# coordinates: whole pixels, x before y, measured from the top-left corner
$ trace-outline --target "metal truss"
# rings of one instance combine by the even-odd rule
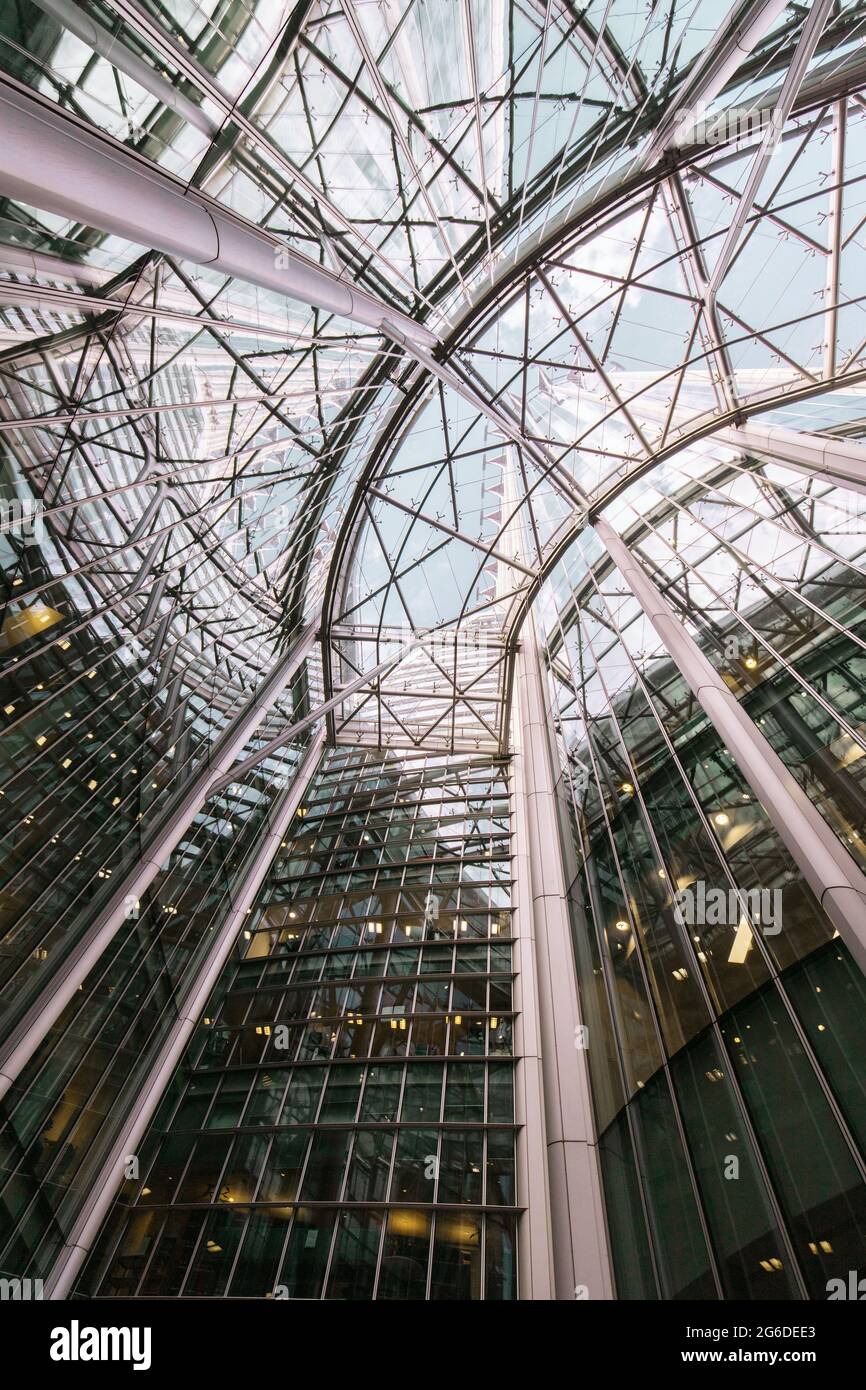
[[[523,617],[547,575],[592,518],[649,471],[701,456],[701,440],[767,409],[795,405],[815,433],[829,428],[839,391],[856,392],[863,373],[862,228],[857,214],[864,66],[857,47],[866,7],[742,3],[723,26],[707,0],[671,0],[635,15],[617,2],[584,8],[562,0],[496,0],[482,9],[408,0],[293,5],[270,30],[251,7],[198,8],[190,32],[161,5],[133,0],[44,0],[36,11],[9,9],[0,40],[6,86],[65,139],[79,138],[237,237],[260,235],[248,254],[192,254],[165,211],[143,251],[93,199],[84,224],[73,213],[74,188],[40,194],[40,174],[6,187],[0,243],[0,422],[6,499],[38,501],[46,537],[38,547],[6,528],[6,639],[43,613],[60,615],[15,663],[14,682],[38,687],[42,656],[60,649],[83,655],[67,684],[82,689],[94,636],[111,649],[100,669],[121,665],[153,742],[184,755],[211,738],[205,710],[227,720],[307,622],[320,622],[321,656],[306,661],[304,700],[268,715],[260,747],[276,749],[319,703],[332,740],[445,752],[506,751],[512,661]]]

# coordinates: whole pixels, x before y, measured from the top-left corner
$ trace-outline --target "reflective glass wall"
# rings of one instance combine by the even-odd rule
[[[300,758],[300,739],[193,805],[170,852],[163,846],[148,887],[137,887],[142,866],[154,866],[155,844],[211,765],[215,750],[268,679],[267,650],[242,668],[222,640],[222,621],[193,620],[178,591],[131,568],[123,593],[103,589],[95,565],[85,563],[76,578],[64,573],[64,551],[36,508],[13,519],[0,536],[0,1064],[1,1080],[13,1079],[0,1102],[0,1276],[46,1278],[102,1166],[207,955]],[[301,667],[291,685],[274,699],[273,719],[284,725],[308,707],[308,673]],[[7,510],[23,486],[19,463],[5,445],[0,450],[0,498]],[[98,951],[83,949],[114,902],[116,928]],[[13,1049],[30,1020],[40,1027],[40,1039],[22,1060]],[[56,990],[76,979],[63,1008],[51,1010]],[[145,525],[138,539],[155,544]]]
[[[626,1298],[826,1299],[828,1280],[860,1267],[866,1255],[866,1100],[861,1060],[866,1039],[866,984],[749,784],[622,579],[589,537],[559,570],[547,593],[548,664],[559,716],[561,763],[580,868],[572,887],[574,928],[619,1296]],[[721,467],[713,483],[690,487],[679,506],[644,483],[640,514],[623,501],[617,524],[667,600],[848,850],[862,861],[866,797],[862,527],[851,524],[861,499],[777,468]]]
[[[267,878],[240,942],[142,1149],[139,1179],[128,1182],[79,1286],[81,1293],[114,1296],[500,1300],[516,1297],[516,1194],[509,810],[505,765],[336,750],[327,753]]]

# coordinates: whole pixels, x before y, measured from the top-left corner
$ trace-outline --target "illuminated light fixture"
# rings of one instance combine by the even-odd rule
[[[47,741],[47,736],[43,734],[37,737],[35,741],[38,746],[43,746]]]
[[[683,981],[688,978],[688,972],[686,968],[682,966],[675,968],[672,972],[673,978],[679,981]]]
[[[40,602],[13,613],[8,614],[3,621],[0,631],[0,650],[4,650],[23,642],[40,632],[47,626],[60,621],[62,616],[58,611]]]
[[[713,818],[716,825],[719,826],[725,826],[729,824],[730,819],[727,813],[723,812],[718,812]]]
[[[4,712],[8,715],[14,714],[15,706],[13,703],[8,703],[4,708]]]
[[[295,920],[297,916],[296,912],[292,911],[289,912],[289,917],[291,920]]]
[[[743,916],[738,925],[728,958],[728,963],[737,964],[744,964],[749,951],[753,944],[753,934],[748,920]]]
[[[826,1026],[822,1023],[821,1023],[817,1025],[818,1029],[818,1031],[822,1032],[826,1031]]]
[[[90,790],[94,790],[98,787],[98,783],[96,779],[90,779],[87,784],[87,785]]]
[[[68,650],[72,644],[68,640],[64,640],[59,644],[62,651]]]
[[[746,657],[744,662],[745,666],[749,669],[755,669],[758,664],[757,659],[753,656]]]
[[[146,1196],[151,1195],[152,1190],[148,1187],[143,1187],[141,1195]]]
[[[112,806],[116,806],[120,804],[121,799],[118,795],[112,799]]]
[[[626,781],[621,784],[621,790],[624,794],[631,795],[634,791],[634,787],[632,783]]]
[[[663,869],[658,869],[658,877],[662,879],[666,878],[666,871]]]
[[[490,1027],[492,1031],[498,1029],[499,1021],[497,1017],[491,1017],[490,1022]]]
[[[616,921],[615,926],[616,930],[623,932],[627,932],[630,928],[628,921],[621,919]]]

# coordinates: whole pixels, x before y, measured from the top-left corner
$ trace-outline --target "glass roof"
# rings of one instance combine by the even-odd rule
[[[624,529],[623,498],[637,516],[718,464],[722,430],[753,415],[814,433],[860,418],[864,371],[863,4],[739,3],[723,16],[715,0],[573,5],[561,0],[346,0],[341,4],[22,1],[0,19],[2,91],[11,103],[35,92],[77,130],[96,130],[113,156],[130,153],[143,177],[159,170],[266,237],[278,272],[306,257],[333,284],[363,292],[366,318],[337,315],[274,287],[273,276],[235,274],[160,250],[165,229],[154,222],[152,246],[64,214],[64,189],[42,207],[7,197],[0,208],[0,359],[5,496],[39,500],[45,529],[39,551],[7,534],[7,611],[73,605],[80,620],[153,663],[169,642],[190,689],[213,677],[227,708],[263,675],[303,624],[316,623],[322,643],[306,665],[314,697],[348,691],[327,716],[336,741],[445,751],[504,751],[508,740],[510,657],[530,602],[601,506]]]

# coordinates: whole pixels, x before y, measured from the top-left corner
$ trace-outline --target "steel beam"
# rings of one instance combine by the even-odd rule
[[[125,74],[159,101],[210,139],[215,138],[221,128],[201,108],[181,93],[173,82],[159,73],[149,64],[129,49],[118,36],[112,34],[88,15],[72,0],[33,0],[36,5],[119,71]]]
[[[740,239],[751,212],[765,173],[793,108],[799,90],[833,5],[833,0],[813,0],[768,124],[739,200],[735,214],[726,234],[706,288],[706,300],[712,303],[735,257]]]
[[[278,293],[383,333],[392,323],[412,346],[435,347],[437,337],[411,318],[289,248],[277,238],[179,180],[149,160],[6,77],[0,75],[0,120],[4,135],[0,147],[0,192],[6,197]]]
[[[398,652],[358,676],[299,720],[288,726],[266,744],[241,762],[227,769],[215,784],[215,790],[220,790],[237,780],[308,727],[340,705],[346,698],[358,692],[399,663],[407,653],[422,643],[422,639],[414,638],[401,646]]]
[[[672,106],[666,113],[656,135],[643,158],[644,167],[648,167],[655,163],[671,145],[682,147],[694,141],[706,109],[734,77],[738,69],[764,38],[778,17],[786,8],[788,0],[753,0],[745,6],[737,2],[720,25],[715,35],[700,55],[692,74],[677,94]]]
[[[742,425],[723,428],[712,437],[735,447],[748,454],[757,454],[768,460],[789,466],[800,472],[822,477],[836,484],[866,492],[866,443],[852,438],[836,438],[792,430],[776,425],[768,425],[755,421],[748,421]]]

